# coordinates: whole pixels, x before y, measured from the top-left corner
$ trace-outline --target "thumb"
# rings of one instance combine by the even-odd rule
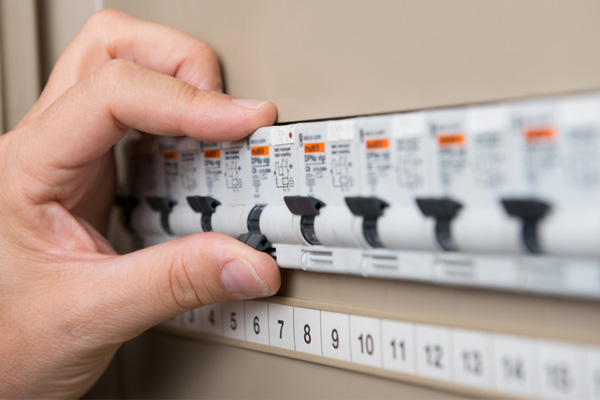
[[[259,252],[228,236],[212,232],[192,235],[170,241],[126,255],[102,261],[106,263],[105,268],[86,269],[94,274],[104,274],[103,279],[92,279],[104,287],[86,291],[95,297],[89,301],[103,310],[96,315],[97,325],[91,329],[100,329],[91,335],[97,337],[100,332],[103,342],[120,343],[169,318],[195,308],[226,300],[236,300],[273,295],[280,287],[280,276],[277,264],[269,255]],[[105,298],[98,299],[98,292]]]

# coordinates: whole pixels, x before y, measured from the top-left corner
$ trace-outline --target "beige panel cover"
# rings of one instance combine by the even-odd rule
[[[428,0],[313,0],[305,1],[283,0],[200,0],[105,0],[105,6],[119,8],[141,17],[175,26],[205,40],[215,48],[221,58],[229,93],[240,97],[267,98],[278,105],[280,122],[393,111],[503,99],[600,87],[600,49],[598,45],[600,1],[505,0],[501,1],[455,0],[448,1]]]
[[[418,399],[456,399],[457,395],[361,374],[285,358],[263,353],[195,340],[188,339],[152,332],[144,335],[125,346],[120,355],[121,377],[126,384],[122,386],[121,396],[127,398],[233,398],[284,399],[312,398],[361,399],[366,398],[395,399],[399,398]]]

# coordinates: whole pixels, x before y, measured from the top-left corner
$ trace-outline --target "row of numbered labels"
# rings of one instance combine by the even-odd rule
[[[600,398],[600,348],[486,332],[376,318],[297,307],[258,301],[243,301],[218,304],[194,310],[165,322],[165,326],[281,348],[450,383],[517,396],[572,399],[589,398]]]

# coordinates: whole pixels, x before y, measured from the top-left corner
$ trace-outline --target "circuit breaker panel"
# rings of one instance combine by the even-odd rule
[[[121,198],[125,223],[138,249],[176,237],[199,232],[215,231],[230,235],[259,250],[271,253],[282,268],[520,291],[592,298],[600,298],[600,133],[600,94],[582,94],[484,105],[291,124],[261,128],[244,140],[228,143],[209,143],[187,138],[145,136],[128,144],[126,150],[128,190]]]
[[[600,145],[600,94],[590,93],[483,105],[290,124],[261,128],[243,140],[227,143],[207,143],[188,138],[160,137],[143,134],[124,145],[126,183],[119,199],[124,223],[135,250],[195,232],[222,232],[274,257],[282,268],[366,277],[380,282],[403,281],[570,297],[567,301],[593,301],[600,298]],[[157,330],[412,383],[483,397],[498,396],[571,399],[600,397],[600,347],[593,336],[577,340],[552,332],[481,323],[468,323],[407,313],[389,313],[399,303],[386,304],[386,310],[284,295],[269,299],[215,304],[187,312],[160,325]]]

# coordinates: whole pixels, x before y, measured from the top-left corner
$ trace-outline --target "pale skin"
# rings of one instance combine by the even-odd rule
[[[104,237],[114,193],[114,170],[112,147],[130,127],[158,135],[183,135],[209,141],[228,141],[242,138],[261,126],[272,124],[277,116],[273,104],[259,100],[239,100],[222,93],[222,81],[215,53],[205,43],[174,29],[139,20],[117,11],[105,10],[91,16],[59,59],[39,100],[14,130],[0,137],[0,361],[0,397],[79,397],[98,379],[121,344],[162,321],[192,309],[224,300],[253,298],[275,294],[281,282],[277,266],[270,256],[256,251],[230,237],[214,233],[195,234],[119,257]]]

